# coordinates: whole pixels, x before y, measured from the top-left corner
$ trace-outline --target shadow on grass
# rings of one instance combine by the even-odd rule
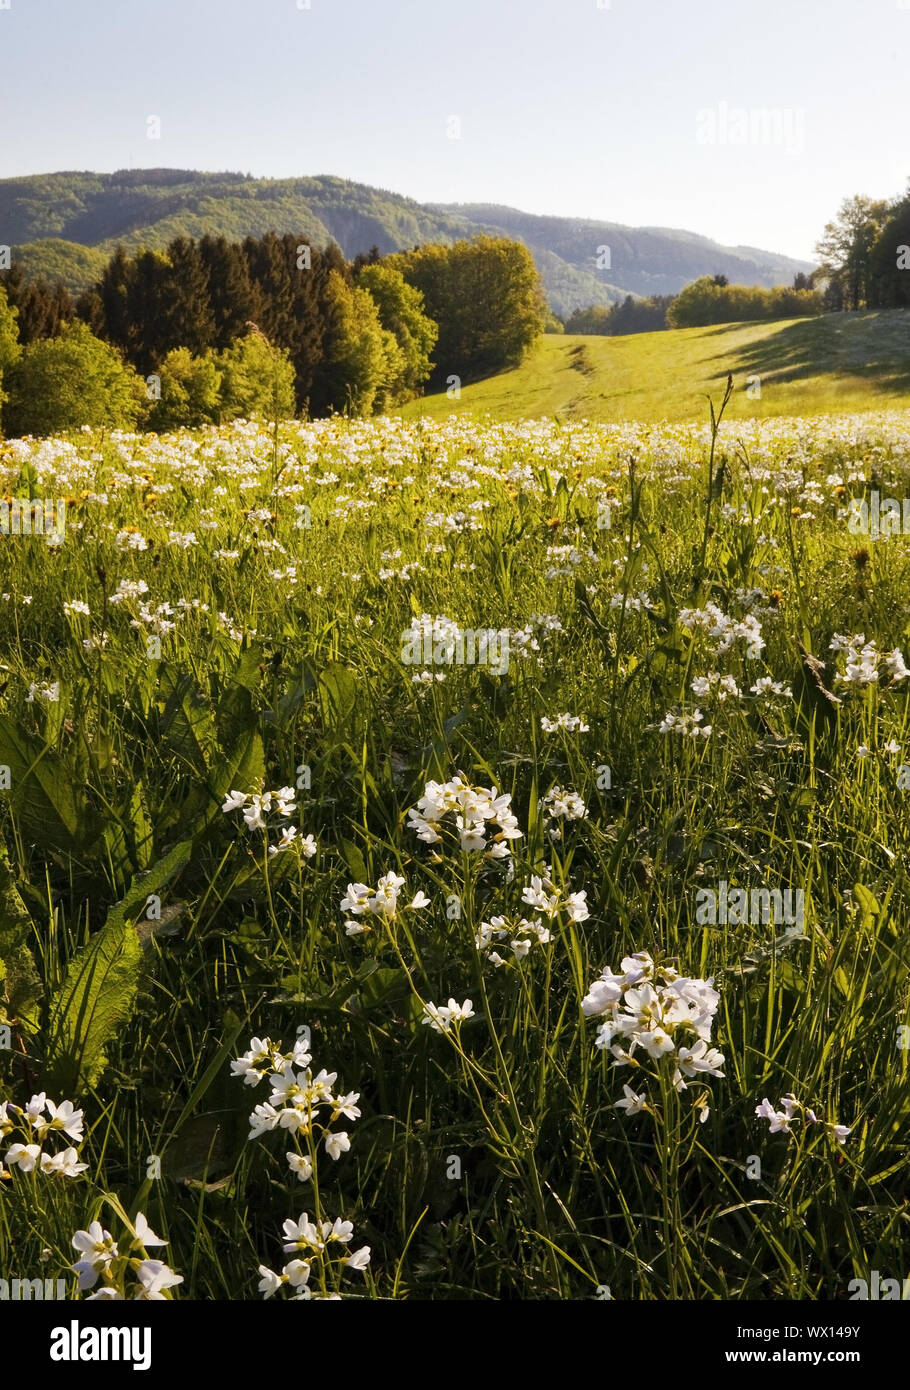
[[[793,381],[830,373],[872,382],[883,392],[910,394],[910,314],[906,311],[876,311],[831,315],[797,321],[736,351],[718,354],[714,360],[723,362],[723,372],[760,376],[778,383]],[[745,325],[720,325],[716,331],[721,335]]]

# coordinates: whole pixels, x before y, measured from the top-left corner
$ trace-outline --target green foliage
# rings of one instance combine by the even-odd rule
[[[703,327],[715,324],[778,319],[821,314],[824,306],[821,294],[810,290],[798,290],[787,287],[768,289],[726,283],[723,277],[705,276],[689,285],[676,296],[666,313],[667,325],[673,328]]]
[[[887,308],[910,307],[910,191],[907,196],[896,203],[881,227],[870,255],[869,274],[869,301],[871,306]]]
[[[383,327],[378,306],[368,290],[348,283],[339,272],[331,271],[329,282],[330,315],[324,369],[331,379],[335,405],[339,412],[354,415],[370,415],[378,398],[382,398],[408,375],[408,363],[395,335]]]
[[[53,286],[41,276],[29,277],[22,262],[16,259],[8,271],[0,273],[0,287],[5,288],[8,304],[17,312],[19,341],[24,346],[41,337],[56,336],[62,324],[72,318],[75,310],[73,302],[64,285],[59,281]]]
[[[6,845],[0,839],[0,1023],[21,1029],[27,1037],[36,1033],[39,1023],[37,1006],[43,994],[43,986],[28,944],[34,928],[29,913],[18,889],[10,864]]]
[[[343,1292],[388,1299],[577,1300],[608,1284],[616,1301],[836,1299],[869,1267],[902,1273],[908,1149],[910,831],[898,768],[906,755],[907,687],[880,661],[878,681],[858,687],[831,637],[859,631],[881,656],[907,644],[907,549],[848,533],[843,478],[899,496],[906,490],[908,411],[790,422],[757,420],[740,371],[718,436],[676,424],[476,423],[458,414],[429,428],[393,419],[211,428],[163,447],[151,436],[128,443],[129,486],[122,443],[95,432],[67,449],[17,446],[16,461],[52,494],[87,479],[62,547],[20,539],[0,546],[7,642],[0,691],[0,764],[11,768],[0,807],[10,866],[0,852],[0,1004],[14,1036],[0,1056],[1,1099],[74,1095],[86,1112],[78,1180],[12,1171],[0,1189],[0,1264],[56,1274],[72,1263],[71,1232],[107,1210],[146,1211],[189,1300],[256,1299],[259,1264],[280,1265],[281,1223],[315,1199],[371,1246],[370,1284],[346,1274]],[[723,1075],[660,1092],[640,1069],[615,1070],[580,1002],[601,972],[640,950],[667,953],[682,974],[715,979]],[[701,389],[722,358],[791,360],[833,327],[829,318],[717,332],[690,330],[614,339],[550,338],[523,368],[592,392],[657,391],[682,359],[702,361]],[[263,1036],[289,1049],[300,1024],[312,1028],[313,1071],[332,1070],[363,1111],[337,1164],[318,1146],[318,1192],[289,1173],[283,1129],[248,1144],[246,1116],[267,1095],[230,1076],[228,1045]],[[450,815],[430,845],[407,822],[428,780],[457,772],[510,798],[521,838],[511,842],[512,863],[463,852]],[[508,672],[428,658],[429,684],[402,661],[402,631],[421,613],[514,633]],[[699,916],[698,896],[722,882],[805,892],[804,929]],[[907,340],[905,313],[838,319],[860,368]],[[818,1125],[772,1135],[754,1107],[790,1094],[852,1131],[841,1147]],[[499,967],[477,952],[477,932],[502,915],[508,925],[538,915],[549,931],[522,960],[504,939]],[[346,933],[345,888],[393,873],[404,879],[396,910],[357,917],[365,933]],[[296,787],[295,814],[248,826],[226,796]],[[526,888],[546,873],[557,895],[586,891],[587,920],[527,907]],[[758,654],[680,614],[709,601],[764,642]],[[440,1035],[421,1023],[424,1003],[474,1001],[461,1031]],[[710,738],[660,732],[665,713],[699,705]],[[584,818],[548,824],[545,799],[556,785],[584,801]],[[149,658],[145,638],[160,604],[171,604],[160,660]],[[622,1083],[650,1094],[651,1110],[621,1114]],[[59,681],[58,699],[26,701],[31,682]],[[162,1182],[142,1178],[148,1154],[162,1156]],[[125,528],[140,530],[149,548],[123,551]],[[566,710],[588,727],[547,729]],[[793,483],[785,506],[764,474]],[[167,543],[195,529],[197,545]]]
[[[4,287],[0,284],[0,424],[3,424],[3,408],[9,397],[4,388],[4,378],[21,354],[17,325],[18,319],[18,312],[9,305]]]
[[[9,769],[10,781],[9,801],[27,834],[40,837],[47,846],[58,852],[80,853],[96,838],[98,826],[75,760],[66,758],[50,745],[48,738],[23,726],[3,712],[0,716],[0,765]]]
[[[29,279],[42,279],[51,284],[62,283],[72,294],[79,294],[91,288],[101,276],[108,259],[108,253],[99,247],[81,244],[75,241],[49,237],[13,247],[13,261],[20,263]]]
[[[844,200],[835,219],[827,224],[816,249],[822,260],[819,274],[829,282],[826,306],[830,309],[858,310],[868,305],[874,297],[873,252],[889,214],[889,204],[885,201],[856,196]]]
[[[183,427],[193,428],[219,419],[222,375],[212,354],[194,357],[186,347],[172,350],[165,358],[160,369],[160,397],[153,406],[149,418],[149,426],[160,433]]]
[[[107,1065],[106,1047],[132,1013],[142,970],[142,945],[133,919],[152,895],[158,896],[171,879],[185,867],[191,855],[192,843],[187,841],[177,845],[148,871],[134,878],[126,897],[111,910],[101,928],[70,962],[63,980],[50,1001],[43,1082],[50,1090],[76,1095],[95,1084]]]
[[[262,333],[256,330],[237,340],[232,347],[217,355],[215,361],[221,379],[219,418],[224,421],[236,418],[280,420],[294,415],[294,372],[286,350],[272,345]]]
[[[51,1000],[47,1033],[47,1051],[42,1081],[51,1092],[77,1096],[97,1081],[107,1064],[106,1046],[130,1016],[137,993],[142,961],[142,949],[135,926],[118,921],[106,923],[70,964],[63,981]]]
[[[546,319],[546,306],[538,274],[528,249],[516,242],[484,236],[468,241],[457,241],[453,246],[431,245],[389,259],[408,281],[422,291],[429,315],[439,326],[436,379],[444,381],[452,374],[467,382],[518,364],[542,333]]]
[[[659,296],[637,301],[630,294],[621,302],[606,308],[597,304],[575,311],[565,323],[565,332],[570,333],[616,336],[645,332],[660,331],[668,327],[667,312],[674,301],[672,296]]]
[[[94,336],[85,324],[75,319],[63,326],[57,338],[38,340],[26,347],[8,373],[9,394],[7,428],[10,434],[51,435],[91,426],[133,429],[146,409],[146,387],[135,371],[125,365],[117,351]]]
[[[336,242],[349,259],[376,243],[382,255],[433,242],[449,243],[481,233],[523,241],[533,255],[553,310],[562,317],[591,303],[611,304],[629,293],[642,296],[673,293],[711,268],[723,270],[732,281],[772,285],[788,280],[805,264],[771,252],[724,248],[706,238],[670,229],[638,229],[570,217],[540,217],[497,205],[424,205],[396,193],[329,176],[284,180],[254,179],[240,173],[164,170],[121,170],[111,174],[69,173],[0,180],[0,199],[4,208],[4,236],[49,280],[60,276],[74,294],[86,289],[89,268],[77,262],[65,243],[81,243],[109,257],[119,242],[132,253],[143,247],[164,251],[177,237],[222,237],[232,243],[278,231],[322,249]],[[596,247],[611,245],[614,265],[622,267],[620,286],[609,284],[596,266]]]
[[[400,272],[387,264],[368,264],[361,269],[357,278],[358,286],[368,291],[377,306],[382,327],[394,335],[401,354],[401,361],[396,373],[387,372],[385,382],[379,391],[378,408],[399,404],[418,395],[424,383],[429,377],[433,366],[430,357],[438,336],[438,325],[424,313],[424,299],[420,291],[407,284]]]

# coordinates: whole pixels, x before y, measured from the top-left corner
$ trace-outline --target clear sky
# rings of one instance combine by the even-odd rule
[[[224,0],[0,0],[0,176],[76,169],[102,171],[145,166],[234,170],[277,177],[332,173],[429,201],[506,203],[526,211],[691,229],[730,244],[748,244],[811,258],[815,241],[843,198],[855,192],[884,197],[903,192],[910,177],[910,0],[472,0],[308,0]],[[147,138],[149,116],[160,118],[160,140]]]

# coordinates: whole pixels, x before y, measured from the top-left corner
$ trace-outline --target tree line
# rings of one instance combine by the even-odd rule
[[[583,334],[621,335],[752,320],[789,318],[833,312],[910,307],[910,188],[906,194],[893,200],[876,200],[860,195],[844,200],[835,219],[828,222],[816,248],[821,264],[810,274],[797,273],[792,285],[767,289],[730,284],[724,275],[700,277],[676,295],[636,299],[632,296],[609,307],[597,305],[577,310],[554,330]]]
[[[321,251],[291,235],[268,234],[233,242],[221,236],[176,237],[164,251],[115,249],[97,284],[74,300],[62,285],[28,277],[18,262],[0,275],[0,400],[5,432],[40,434],[90,424],[143,425],[159,431],[246,416],[372,414],[404,403],[432,385],[471,381],[518,364],[542,330],[548,312],[533,258],[523,245],[503,238],[483,237],[380,257],[377,248],[349,263],[334,244]]]
[[[910,190],[895,200],[876,200],[859,194],[844,200],[835,219],[828,223],[816,249],[822,261],[818,275],[825,281],[825,308],[831,310],[910,308]]]
[[[812,277],[799,273],[791,286],[765,288],[731,284],[725,275],[704,276],[694,281],[677,294],[636,299],[631,295],[611,306],[596,305],[574,311],[557,330],[568,333],[617,336],[743,321],[770,320],[820,314],[825,311],[825,296],[812,285]]]

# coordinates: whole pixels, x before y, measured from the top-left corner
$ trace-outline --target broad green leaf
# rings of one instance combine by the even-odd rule
[[[346,727],[355,709],[357,694],[355,678],[346,667],[338,663],[332,663],[321,672],[318,679],[318,689],[324,722],[329,729],[339,732]]]
[[[29,1034],[37,1031],[39,1019],[37,1005],[43,994],[43,987],[27,942],[33,927],[30,915],[19,891],[11,868],[5,844],[0,839],[0,1021],[8,1022],[13,1020]]]
[[[265,758],[262,738],[257,731],[251,729],[242,734],[231,751],[215,761],[211,771],[208,786],[208,805],[192,826],[194,837],[199,837],[216,821],[222,816],[221,806],[228,792],[233,789],[245,791],[257,790],[262,786],[265,775]]]
[[[97,818],[85,797],[83,787],[75,783],[65,762],[41,740],[20,728],[8,716],[0,716],[0,764],[10,768],[10,801],[24,829],[41,844],[70,851],[82,849],[97,837]]]
[[[135,877],[125,898],[111,910],[102,928],[71,961],[62,984],[51,1000],[45,1078],[47,1087],[69,1096],[95,1083],[107,1064],[105,1047],[132,1012],[142,966],[142,946],[132,919],[144,905],[149,894],[158,894],[171,877],[188,862],[192,847],[190,841],[177,845],[147,873]]]
[[[48,1091],[68,1097],[78,1095],[97,1080],[107,1064],[105,1047],[130,1015],[135,1000],[142,963],[142,949],[135,927],[110,919],[71,962],[63,982],[51,1002],[45,1070],[41,1081]]]

